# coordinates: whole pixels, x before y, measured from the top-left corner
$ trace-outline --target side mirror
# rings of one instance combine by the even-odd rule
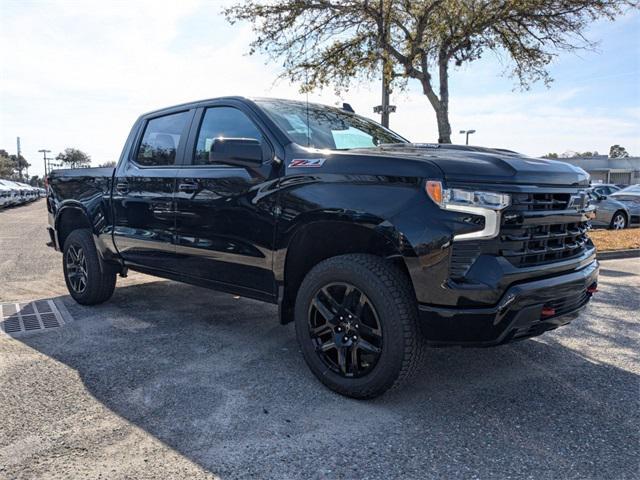
[[[209,154],[209,163],[220,163],[237,166],[251,168],[259,167],[269,159],[270,148],[265,144],[256,139],[248,138],[215,138]]]

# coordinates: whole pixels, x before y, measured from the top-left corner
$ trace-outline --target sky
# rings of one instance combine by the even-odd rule
[[[279,79],[281,62],[247,54],[253,34],[247,24],[228,25],[221,12],[227,0],[135,1],[59,1],[0,0],[0,148],[16,153],[16,136],[21,138],[22,153],[31,164],[29,175],[43,175],[42,148],[50,149],[53,156],[71,146],[91,154],[93,165],[117,159],[134,119],[144,112],[188,101],[227,95],[262,96],[303,99],[298,85]],[[590,40],[599,42],[596,50],[560,54],[549,68],[554,81],[549,89],[540,83],[523,93],[508,75],[508,64],[492,55],[451,71],[450,85],[450,117],[454,143],[464,143],[463,129],[476,129],[470,144],[511,149],[536,157],[549,152],[592,151],[607,153],[611,144],[623,144],[631,154],[640,155],[640,13],[635,10],[613,22],[597,21],[585,32]],[[391,117],[391,128],[414,142],[436,142],[437,128],[433,112],[416,84],[410,83],[407,92],[394,92],[390,100],[398,109]],[[331,88],[310,95],[309,100],[333,105],[349,102],[358,113],[379,120],[372,110],[380,101],[380,82],[355,85],[339,98]]]

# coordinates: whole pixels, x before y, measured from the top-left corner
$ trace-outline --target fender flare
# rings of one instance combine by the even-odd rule
[[[56,240],[61,250],[64,246],[60,239],[60,222],[64,214],[70,211],[78,212],[81,216],[85,218],[95,237],[95,232],[93,224],[87,210],[82,203],[74,200],[65,200],[56,212],[54,221]]]

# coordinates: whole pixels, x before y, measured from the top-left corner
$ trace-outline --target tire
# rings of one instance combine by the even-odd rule
[[[616,211],[612,217],[610,225],[610,229],[618,230],[619,229],[623,229],[627,227],[627,218],[624,212],[620,211]]]
[[[117,273],[117,269],[113,266],[107,264],[101,260],[96,249],[91,231],[87,229],[79,229],[71,232],[65,240],[63,250],[63,265],[65,281],[69,292],[76,302],[85,305],[96,305],[104,302],[112,296],[115,288]]]
[[[373,398],[405,383],[416,371],[421,362],[424,344],[418,325],[417,303],[410,284],[405,274],[392,264],[379,257],[365,254],[348,254],[324,260],[314,267],[305,277],[298,291],[295,307],[295,322],[296,334],[304,359],[314,375],[329,388],[343,395],[359,399]]]

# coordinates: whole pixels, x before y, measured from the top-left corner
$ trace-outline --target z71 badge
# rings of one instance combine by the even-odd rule
[[[290,163],[288,168],[301,167],[320,167],[324,164],[325,160],[324,158],[316,158],[314,159],[293,159]]]

